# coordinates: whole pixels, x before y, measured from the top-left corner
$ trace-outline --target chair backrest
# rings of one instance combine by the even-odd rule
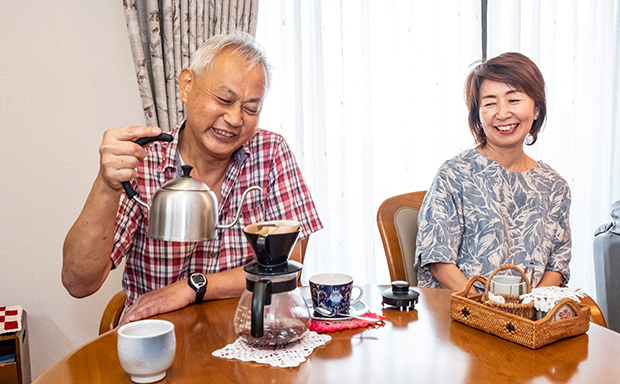
[[[124,304],[126,300],[126,293],[122,290],[112,297],[108,303],[105,309],[100,322],[99,335],[104,333],[115,328],[118,324],[120,320],[121,315],[123,311]]]
[[[384,247],[391,280],[405,280],[412,286],[417,286],[417,270],[414,266],[415,261],[416,243],[418,228],[418,214],[424,198],[426,191],[419,191],[395,196],[387,199],[380,206],[377,213],[377,223]]]
[[[591,312],[591,322],[599,325],[603,327],[607,327],[607,324],[601,309],[595,301],[589,296],[580,297],[580,301],[584,304],[589,305]]]

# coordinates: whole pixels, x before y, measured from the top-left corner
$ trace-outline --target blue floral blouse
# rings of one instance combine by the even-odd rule
[[[562,274],[562,284],[567,284],[570,276],[569,263],[571,256],[571,235],[569,223],[569,213],[571,201],[570,189],[566,181],[548,165],[542,162],[532,169],[521,173],[510,172],[474,149],[469,149],[444,163],[439,170],[433,183],[426,195],[419,216],[419,228],[417,240],[416,263],[419,286],[439,288],[439,284],[430,271],[430,263],[442,262],[455,264],[468,279],[477,274],[486,277],[502,264],[511,263],[524,270],[530,261],[534,263],[535,271],[533,287],[537,285],[545,271],[556,271]]]

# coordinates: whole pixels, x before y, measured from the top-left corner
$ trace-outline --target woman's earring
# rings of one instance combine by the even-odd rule
[[[534,118],[534,120],[537,120],[539,116],[539,112],[540,111],[536,110]]]
[[[526,135],[525,142],[527,145],[531,145],[531,143],[532,143],[534,139],[532,135],[530,134],[532,133],[529,133]]]

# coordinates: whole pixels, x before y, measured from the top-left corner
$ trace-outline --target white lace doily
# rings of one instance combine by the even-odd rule
[[[244,361],[253,361],[278,367],[297,367],[306,360],[306,357],[312,353],[314,349],[325,344],[331,340],[331,336],[327,335],[319,334],[311,330],[308,335],[300,342],[290,347],[281,349],[271,350],[258,349],[247,345],[239,338],[233,343],[213,352],[214,356],[230,359],[236,359]]]
[[[560,301],[564,298],[570,298],[578,302],[579,302],[579,297],[584,297],[585,293],[581,292],[579,288],[575,289],[566,287],[548,286],[531,289],[531,293],[521,295],[522,303],[526,304],[534,300],[536,310],[544,312],[548,312]]]

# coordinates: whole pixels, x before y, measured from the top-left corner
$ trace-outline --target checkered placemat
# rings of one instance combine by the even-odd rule
[[[21,330],[22,326],[22,312],[23,310],[21,306],[0,306],[0,334],[7,333],[13,333]]]

